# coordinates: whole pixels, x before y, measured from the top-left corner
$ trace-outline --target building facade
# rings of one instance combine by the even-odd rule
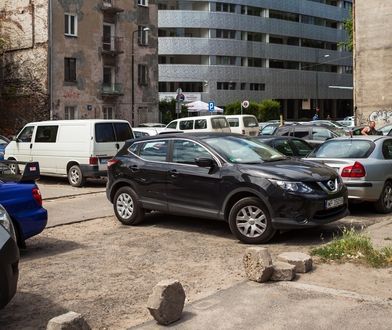
[[[368,1],[362,0],[355,0],[355,32],[354,36],[355,56],[355,97],[356,115],[358,124],[365,123],[369,120],[376,120],[376,128],[388,123],[392,123],[392,93],[390,87],[392,83],[392,42],[385,32],[392,30],[392,22],[390,18],[392,11],[392,2],[379,0]]]
[[[25,56],[35,57],[39,50],[39,60],[37,65],[42,73],[40,79],[44,79],[49,97],[50,119],[65,119],[110,118],[126,119],[133,125],[143,122],[158,120],[158,100],[157,6],[154,1],[142,0],[129,1],[125,0],[32,0],[14,1],[6,0],[6,11],[21,20],[26,19],[26,30],[13,29],[14,36],[23,35],[23,39],[32,44],[39,34],[42,47],[38,50],[33,48],[28,52],[16,43],[12,52]],[[37,32],[37,22],[42,22]],[[39,16],[35,9],[40,8]],[[36,30],[29,34],[31,29]]]
[[[208,101],[213,100],[216,104],[223,106],[231,102],[244,100],[257,101],[270,98],[279,100],[284,110],[285,117],[289,119],[310,118],[316,108],[320,108],[321,118],[329,115],[335,119],[352,113],[352,90],[346,88],[352,87],[352,53],[345,51],[341,43],[348,39],[343,23],[349,16],[352,5],[352,0],[252,0],[196,1],[178,0],[168,1],[158,0],[159,52],[159,85],[160,99],[175,97],[177,89],[181,88],[188,101],[199,100]]]

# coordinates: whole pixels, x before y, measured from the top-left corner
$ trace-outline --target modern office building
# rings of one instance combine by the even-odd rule
[[[158,69],[157,6],[154,1],[142,0],[133,1],[123,0],[86,0],[82,1],[40,0],[22,0],[18,1],[6,0],[0,9],[3,22],[3,31],[10,35],[11,44],[7,52],[11,58],[31,67],[31,72],[45,87],[49,99],[48,104],[50,108],[49,115],[51,119],[117,118],[126,119],[134,125],[142,122],[158,120]]]
[[[314,109],[319,108],[321,116],[342,117],[352,113],[352,90],[346,88],[352,87],[352,53],[345,51],[341,43],[348,38],[343,23],[349,16],[352,5],[352,0],[233,0],[217,1],[158,0],[159,78],[160,99],[176,96],[176,92],[180,87],[187,101],[199,100],[206,101],[213,100],[219,106],[241,100],[260,101],[264,99],[276,99],[280,101],[286,118],[291,119],[312,116]]]

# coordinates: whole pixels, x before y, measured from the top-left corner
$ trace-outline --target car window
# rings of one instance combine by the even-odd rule
[[[289,128],[283,128],[279,129],[276,133],[276,135],[283,136],[289,136],[290,130]]]
[[[96,123],[95,126],[95,138],[96,142],[100,143],[109,142],[115,142],[116,140],[114,129],[112,123]]]
[[[170,123],[167,125],[167,128],[176,129],[177,127],[177,121],[174,121]]]
[[[129,124],[127,123],[114,123],[114,127],[116,135],[117,142],[123,142],[127,140],[132,139],[133,137],[132,131]]]
[[[21,142],[31,142],[32,137],[34,129],[34,126],[26,126],[18,136],[18,140]]]
[[[292,139],[291,142],[294,146],[297,151],[299,157],[304,157],[308,155],[312,152],[313,148],[307,143],[305,141],[294,139]]]
[[[229,126],[229,124],[226,118],[225,117],[221,117],[219,118],[212,118],[211,121],[212,128],[216,129],[223,128],[228,128]]]
[[[349,140],[332,140],[328,141],[323,144],[314,152],[314,156],[318,158],[367,158],[371,153],[374,149],[375,144],[371,141],[359,140],[347,139]]]
[[[179,126],[180,130],[192,130],[193,128],[194,120],[182,120],[179,122]]]
[[[256,118],[252,117],[243,117],[244,126],[247,127],[256,127],[258,126],[258,122],[257,122]]]
[[[294,130],[291,135],[292,136],[299,138],[309,138],[309,129],[294,129]]]
[[[206,138],[204,141],[224,157],[231,163],[253,164],[257,164],[265,162],[272,162],[286,159],[286,157],[282,154],[271,147],[261,142],[257,139],[251,139],[234,136],[220,136],[222,137]]]
[[[392,159],[392,140],[390,139],[385,141],[384,140],[382,147],[382,152],[385,159]]]
[[[274,142],[274,148],[285,155],[290,156],[294,156],[294,153],[291,146],[287,140],[278,140]]]
[[[40,143],[55,143],[56,141],[57,134],[58,130],[58,126],[38,126],[37,129],[35,138],[35,142]]]
[[[276,125],[269,125],[265,126],[261,131],[261,134],[264,135],[273,135],[273,134],[275,131],[277,127]]]
[[[312,132],[312,136],[313,140],[319,140],[323,141],[327,139],[332,137],[332,135],[330,131],[324,128],[317,127],[313,127]]]
[[[195,129],[206,129],[207,127],[207,121],[204,119],[198,119],[200,120],[195,120]]]
[[[378,129],[380,131],[385,135],[389,133],[388,132],[392,129],[392,124],[388,125],[386,125]]]
[[[195,161],[198,158],[208,158],[212,159],[211,155],[205,148],[198,144],[194,142],[187,140],[175,140],[173,144],[173,154],[172,161],[176,163],[187,164],[196,164]]]
[[[134,130],[133,132],[135,136],[135,138],[143,137],[144,136],[148,136],[148,133]]]
[[[151,142],[147,142],[140,148],[139,155],[140,157],[147,160],[156,161],[162,161],[162,162],[166,161],[167,155],[167,150],[168,142],[166,141],[149,141]]]
[[[230,127],[239,127],[239,119],[237,118],[227,118],[227,119],[229,123]]]

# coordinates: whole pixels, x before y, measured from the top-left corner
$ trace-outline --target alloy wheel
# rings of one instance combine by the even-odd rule
[[[129,219],[133,215],[134,209],[134,204],[132,198],[129,194],[125,193],[123,193],[118,196],[116,203],[116,208],[119,215],[124,219]]]
[[[388,184],[385,188],[383,200],[384,200],[384,204],[385,206],[388,210],[392,208],[392,187],[389,185]]]
[[[73,184],[77,184],[79,182],[80,178],[80,174],[78,170],[78,169],[75,168],[70,171],[70,180],[72,183]]]
[[[255,238],[261,236],[265,231],[267,227],[267,220],[265,215],[263,211],[259,207],[255,206],[245,206],[239,210],[236,216],[236,225],[238,229],[243,235],[251,238]]]

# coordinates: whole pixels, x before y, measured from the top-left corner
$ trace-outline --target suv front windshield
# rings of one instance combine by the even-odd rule
[[[256,139],[251,139],[233,136],[225,136],[221,137],[206,138],[204,141],[223,156],[231,163],[250,164],[255,164],[265,162],[279,161],[287,158],[282,154]]]

